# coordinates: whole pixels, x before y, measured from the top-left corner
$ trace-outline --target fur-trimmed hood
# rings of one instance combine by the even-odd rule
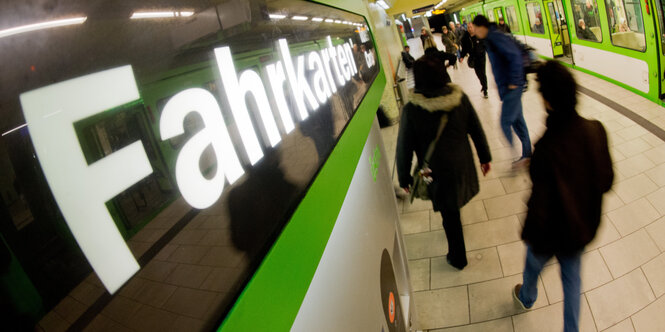
[[[444,111],[449,112],[461,104],[464,93],[462,89],[457,85],[448,82],[448,86],[453,90],[449,94],[435,97],[429,98],[419,93],[415,93],[411,94],[409,102],[430,112]]]

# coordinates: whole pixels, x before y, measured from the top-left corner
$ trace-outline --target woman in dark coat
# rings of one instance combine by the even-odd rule
[[[443,116],[447,116],[447,123],[429,161],[433,181],[428,187],[434,210],[441,211],[449,249],[447,257],[449,264],[461,270],[467,265],[466,252],[459,210],[479,192],[479,185],[471,147],[467,136],[472,138],[480,160],[483,174],[489,173],[491,156],[484,132],[473,106],[460,87],[451,83],[444,66],[437,57],[425,55],[414,63],[415,90],[409,102],[403,109],[397,145],[397,168],[401,187],[408,191],[413,183],[411,174],[413,154],[415,152],[420,168],[429,145],[435,138]]]

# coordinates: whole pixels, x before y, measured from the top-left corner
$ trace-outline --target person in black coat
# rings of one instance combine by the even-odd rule
[[[454,268],[463,269],[467,264],[466,252],[459,210],[479,192],[479,183],[471,147],[468,139],[469,134],[473,140],[481,164],[481,169],[484,175],[490,170],[491,154],[481,123],[469,99],[459,86],[452,84],[443,64],[437,57],[425,55],[416,61],[414,65],[415,91],[403,109],[397,143],[397,168],[400,186],[409,192],[413,179],[411,174],[413,154],[416,154],[419,166],[423,165],[423,159],[430,144],[435,138],[443,116],[447,116],[447,123],[429,161],[433,181],[428,187],[434,211],[440,211],[443,217],[443,224],[448,242],[448,261]]]
[[[402,59],[407,69],[411,69],[412,68],[415,61],[415,60],[411,54],[409,53],[410,49],[410,46],[406,45],[405,47],[404,45],[404,51],[401,53]]]
[[[530,172],[533,186],[522,236],[528,247],[523,282],[515,286],[513,294],[520,305],[528,309],[535,303],[537,296],[537,280],[542,268],[551,257],[556,256],[560,264],[564,294],[564,331],[577,331],[580,300],[580,259],[585,246],[593,240],[601,219],[603,194],[611,188],[614,176],[606,132],[601,122],[584,119],[576,111],[576,83],[571,73],[557,61],[548,61],[538,71],[539,90],[544,99],[548,115],[546,122],[547,130],[535,146],[535,151],[531,160]]]
[[[578,38],[591,41],[598,42],[598,41],[594,33],[587,28],[584,20],[580,19],[578,22],[578,25],[576,30]]]
[[[484,40],[479,39],[475,36],[473,24],[468,24],[468,27],[462,38],[462,45],[461,58],[460,62],[462,62],[466,55],[469,55],[468,61],[468,65],[473,68],[481,84],[481,90],[484,98],[488,98],[488,88],[486,70],[486,52]]]

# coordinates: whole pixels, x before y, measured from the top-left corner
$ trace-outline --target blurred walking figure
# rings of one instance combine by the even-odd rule
[[[530,168],[533,187],[522,237],[528,246],[522,284],[517,284],[512,291],[515,299],[525,309],[531,308],[537,299],[537,281],[542,268],[551,257],[556,256],[561,266],[561,275],[564,292],[564,331],[577,331],[580,302],[580,257],[585,246],[594,238],[601,219],[601,206],[603,194],[610,189],[613,181],[613,169],[605,130],[600,122],[583,119],[576,111],[576,83],[570,72],[556,61],[549,61],[538,70],[537,79],[540,83],[539,91],[542,95],[548,115],[546,132],[536,145]]]
[[[455,55],[456,59],[458,57],[457,53],[458,53],[459,46],[457,44],[457,39],[454,32],[444,25],[442,28],[442,43],[445,48],[445,52],[449,54]],[[453,29],[455,24],[451,22]],[[457,68],[457,65],[455,63],[454,68]]]
[[[421,29],[421,33],[420,38],[423,45],[423,50],[425,50],[425,44],[427,40],[427,39],[431,37],[431,33],[428,31],[426,27],[422,27]]]
[[[502,100],[501,125],[504,134],[509,143],[513,144],[512,128],[522,143],[522,157],[513,163],[513,168],[522,168],[527,166],[532,153],[532,147],[526,122],[524,118],[521,98],[526,80],[522,52],[512,37],[498,30],[495,24],[490,24],[486,17],[479,15],[474,18],[473,23],[476,37],[485,41],[485,47],[491,63],[500,98]]]
[[[511,33],[511,29],[510,28],[505,22],[504,18],[502,17],[503,18],[499,18],[499,21],[497,26],[498,30],[499,30],[505,33]]]
[[[466,252],[460,216],[460,208],[479,192],[479,182],[468,136],[472,137],[484,176],[490,171],[491,156],[485,134],[474,108],[468,98],[459,86],[452,84],[443,64],[439,58],[427,54],[414,63],[415,90],[408,104],[403,107],[397,145],[397,168],[400,186],[408,192],[414,180],[411,174],[413,155],[415,151],[419,170],[427,163],[430,171],[426,174],[434,180],[428,187],[434,210],[442,212],[443,224],[448,242],[448,263],[461,271],[467,264]]]
[[[410,46],[406,45],[405,47],[404,45],[404,51],[400,54],[402,55],[402,59],[407,69],[411,69],[412,68],[414,63],[415,63],[415,59],[413,57],[409,52],[410,52]]]
[[[467,29],[462,38],[462,49],[460,63],[465,58],[467,54],[469,55],[468,62],[469,67],[473,68],[481,84],[481,90],[484,98],[488,98],[488,89],[486,71],[486,53],[484,41],[476,37],[473,24],[468,24]]]

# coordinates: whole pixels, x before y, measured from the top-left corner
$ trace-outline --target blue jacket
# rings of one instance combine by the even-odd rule
[[[509,91],[508,86],[512,84],[521,87],[526,83],[525,78],[522,53],[512,37],[497,29],[496,25],[490,25],[489,32],[485,41],[486,50],[488,54],[491,64],[496,83],[499,89],[499,93],[502,98]]]

